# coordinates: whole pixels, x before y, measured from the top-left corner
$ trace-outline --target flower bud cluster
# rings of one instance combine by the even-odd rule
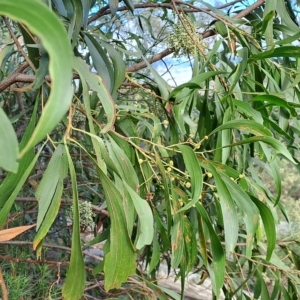
[[[184,21],[185,25],[184,27],[180,21],[174,25],[174,33],[170,34],[167,41],[169,48],[174,49],[174,57],[179,57],[189,55],[194,55],[195,51],[199,54],[199,46],[204,50],[206,46],[205,42],[201,39],[201,35],[197,31],[195,25],[190,22],[187,17],[182,15],[181,18]]]

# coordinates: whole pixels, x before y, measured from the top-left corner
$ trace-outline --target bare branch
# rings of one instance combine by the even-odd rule
[[[34,65],[29,58],[23,49],[18,40],[12,29],[8,19],[7,17],[3,17],[3,19],[10,34],[17,48],[20,52],[24,58],[27,62],[30,67],[35,71],[36,69]]]
[[[0,83],[0,92],[1,92],[13,84],[17,82],[29,82],[23,80],[24,78],[17,77],[23,75],[27,77],[28,75],[21,74],[28,68],[29,64],[26,62],[22,64],[6,78],[1,82]],[[34,76],[33,76],[34,78],[36,77]],[[28,81],[31,82],[33,81]]]
[[[0,244],[18,245],[19,246],[29,245],[29,246],[33,245],[33,242],[23,241],[18,241],[14,240],[16,241],[6,241],[0,242]],[[62,246],[51,244],[42,243],[44,244],[42,246],[45,248],[57,249],[69,252],[71,252],[71,248],[64,246]],[[103,258],[102,257],[90,254],[88,251],[83,251],[83,255],[84,253],[85,255],[95,259],[98,260],[103,260]],[[58,261],[57,263],[59,263]]]
[[[245,9],[245,10],[242,11],[235,16],[234,15],[234,19],[240,19],[246,16],[256,9],[257,8],[263,5],[266,1],[267,0],[259,0],[253,4]]]
[[[6,89],[13,84],[17,82],[31,83],[35,80],[35,76],[31,75],[21,74],[24,70],[23,65],[22,65],[1,82],[0,83],[0,92]],[[248,7],[233,17],[235,19],[240,19],[246,16],[254,10],[264,4],[266,0],[259,0],[252,5]],[[147,59],[150,64],[156,62],[173,53],[172,49],[167,49]],[[144,68],[148,66],[145,60],[127,68],[126,72],[130,73],[131,72],[135,72]],[[99,12],[94,15],[89,19],[89,23],[97,19],[96,14],[102,14],[108,10],[108,6],[104,6]],[[202,38],[206,38],[215,35],[215,30],[209,30],[202,33]],[[154,6],[158,7],[163,4],[154,4],[150,3],[148,7]],[[235,1],[225,4],[229,6],[241,1]],[[45,80],[50,81],[50,77],[46,76]],[[224,8],[224,5],[217,8]],[[134,7],[139,8],[139,4]],[[147,4],[141,4],[143,7]],[[125,11],[125,8],[119,8]],[[75,75],[74,78],[78,78]]]
[[[153,57],[148,59],[148,63],[150,63],[150,64],[159,60],[167,56],[173,52],[171,49],[167,49],[158,54],[153,56]],[[127,72],[135,72],[141,69],[146,67],[147,66],[146,62],[142,61],[142,62],[136,64],[132,66],[127,68],[126,71]]]
[[[235,16],[234,15],[234,19],[240,19],[246,16],[254,10],[264,4],[266,0],[258,0],[258,1],[241,12]],[[172,53],[173,51],[169,49],[167,49],[158,54],[154,55],[153,57],[148,59],[149,64],[150,63],[154,63]],[[127,67],[128,72],[134,72],[144,68],[147,67],[147,63],[143,61],[143,62],[138,63],[128,68]],[[202,34],[202,38],[206,38],[215,35],[215,31],[213,30],[209,30]]]
[[[164,8],[168,9],[173,10],[173,6],[171,4],[163,3],[144,3],[142,4],[138,4],[134,5],[134,9],[149,8]],[[205,12],[210,11],[210,9],[204,8],[199,8],[190,4],[186,3],[182,1],[176,1],[176,3],[188,6],[189,8],[185,8],[181,7],[182,11],[187,13],[200,12]],[[111,10],[110,10],[108,5],[107,5],[91,16],[88,20],[88,24],[96,20],[100,17],[106,15],[111,14]],[[241,0],[236,0],[229,3],[216,7],[218,9],[222,9],[233,5],[237,3],[241,2]],[[129,10],[127,6],[123,6],[118,8],[118,11],[127,11]]]
[[[16,197],[16,201],[23,202],[38,202],[38,200],[34,197]],[[93,211],[101,214],[107,216],[109,216],[109,214],[106,210],[102,209],[95,205],[91,205],[91,207]],[[64,204],[68,205],[72,205],[72,200],[68,199],[61,199],[61,202]],[[85,201],[81,200],[79,202],[81,203]]]

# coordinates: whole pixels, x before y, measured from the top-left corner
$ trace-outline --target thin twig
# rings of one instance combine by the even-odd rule
[[[35,80],[35,76],[31,75],[27,75],[14,72],[1,82],[0,83],[0,93],[14,83],[19,82],[32,82]],[[248,7],[233,17],[233,19],[240,19],[246,16],[254,10],[264,4],[266,0],[259,0]],[[169,55],[173,53],[173,49],[165,49],[165,50],[147,59],[148,63],[151,64],[156,62]],[[144,61],[135,64],[127,68],[126,73],[135,72],[147,67],[147,63]],[[201,34],[203,39],[211,36],[215,35],[215,30],[208,30]],[[92,22],[93,18],[97,19],[95,13],[89,20],[89,22]],[[46,81],[50,81],[49,76],[46,76]],[[74,78],[79,78],[75,74]],[[103,11],[101,8],[101,12],[105,11],[103,7]]]
[[[2,244],[15,245],[22,246],[27,245],[32,246],[33,244],[33,242],[23,241],[17,241],[13,240],[15,241],[6,241],[0,242],[0,246]],[[71,252],[72,249],[68,247],[64,246],[55,245],[51,244],[43,244],[42,246],[46,248],[57,249],[69,252]],[[88,251],[83,251],[82,253],[85,255],[97,260],[103,260],[103,258],[99,256],[90,254]]]
[[[3,19],[5,23],[7,28],[10,33],[11,36],[14,41],[15,44],[22,55],[27,62],[30,67],[35,71],[36,71],[36,69],[34,65],[25,52],[19,42],[11,27],[11,26],[7,17],[3,17]]]
[[[258,0],[257,2],[250,6],[233,17],[233,19],[240,19],[246,16],[254,10],[264,4],[266,0]],[[150,64],[158,61],[174,52],[170,49],[166,49],[160,53],[155,55],[152,57],[147,59]],[[136,64],[126,69],[127,72],[135,72],[146,67],[147,67],[147,63],[143,61],[141,62]],[[202,34],[202,39],[215,35],[215,31],[213,30],[209,30]]]
[[[55,261],[39,260],[25,259],[21,258],[17,258],[9,256],[6,256],[0,255],[0,259],[3,260],[7,261],[11,261],[19,263],[19,262],[23,262],[31,264],[44,264],[55,265],[68,266],[71,264],[68,262],[59,262]],[[88,267],[85,267],[85,269],[91,272],[93,272],[93,269]]]
[[[16,197],[16,201],[21,202],[38,202],[38,200],[34,197]],[[96,212],[104,215],[109,216],[109,214],[106,210],[102,209],[95,205],[91,205],[91,208]],[[61,199],[61,202],[64,204],[68,205],[72,205],[72,203],[73,203],[71,199]],[[79,202],[81,203],[85,201],[81,200]]]
[[[163,8],[173,10],[173,6],[171,4],[165,3],[141,3],[143,4],[138,4],[134,5],[134,9],[156,8]],[[182,9],[185,13],[202,12],[207,12],[212,11],[208,8],[199,8],[190,4],[186,3],[182,1],[175,1],[179,4],[185,5],[191,8],[182,8]],[[92,22],[105,15],[111,14],[111,10],[110,10],[108,5],[107,5],[91,16],[88,20],[88,25]],[[233,5],[237,3],[241,2],[241,0],[237,0],[229,3],[224,4],[220,6],[216,7],[216,9],[222,9]],[[128,7],[126,6],[122,6],[117,9],[117,11],[128,11]]]

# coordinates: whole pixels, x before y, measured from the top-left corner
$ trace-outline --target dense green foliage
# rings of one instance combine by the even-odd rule
[[[282,190],[280,164],[283,159],[298,167],[300,89],[299,85],[300,29],[297,22],[296,3],[282,0],[236,1],[227,4],[198,1],[105,1],[58,0],[52,1],[25,0],[0,0],[1,27],[0,74],[0,225],[14,228],[20,200],[37,200],[38,215],[24,218],[20,225],[36,224],[36,233],[31,241],[38,258],[42,254],[43,242],[48,241],[52,228],[61,226],[58,216],[65,221],[67,216],[72,218],[71,251],[67,272],[62,272],[58,281],[64,299],[79,299],[88,293],[87,284],[93,276],[106,293],[127,294],[133,297],[160,299],[181,298],[173,292],[157,285],[156,271],[164,260],[170,269],[176,269],[182,288],[182,298],[186,276],[192,272],[200,272],[211,279],[214,298],[218,299],[222,293],[228,299],[282,299],[297,299],[300,285],[299,273],[300,259],[296,241],[286,243],[276,240],[276,225],[279,221],[278,212],[288,221],[289,217],[281,200]],[[103,241],[104,258],[91,271],[84,259],[83,248]],[[83,246],[80,234],[86,230],[92,230],[95,238]],[[262,179],[262,170],[274,181],[275,189],[265,184]],[[189,72],[191,79],[180,76],[180,72]],[[65,203],[73,205],[68,211],[60,204]],[[271,277],[274,285],[266,285]]]

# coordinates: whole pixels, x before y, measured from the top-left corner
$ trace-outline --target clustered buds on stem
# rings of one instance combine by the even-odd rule
[[[205,42],[201,39],[201,35],[197,31],[195,26],[185,15],[181,15],[181,18],[184,22],[184,27],[180,21],[174,25],[174,33],[170,34],[167,41],[169,48],[174,49],[174,57],[180,57],[188,55],[194,55],[196,50],[196,53],[200,53],[199,47],[201,47],[203,52],[206,47]]]

